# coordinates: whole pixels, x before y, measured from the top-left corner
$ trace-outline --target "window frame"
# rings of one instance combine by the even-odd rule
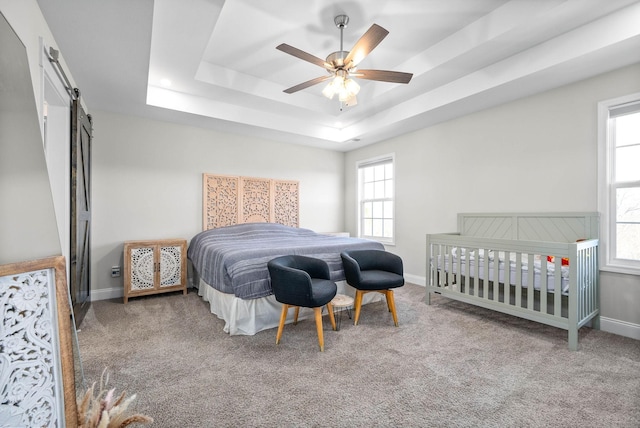
[[[377,241],[385,245],[395,245],[396,229],[396,188],[397,170],[396,166],[395,153],[391,153],[362,160],[356,162],[357,202],[357,230],[359,238],[369,239]],[[370,236],[363,233],[364,214],[363,207],[364,202],[369,201],[364,199],[364,181],[362,176],[364,168],[376,165],[390,163],[393,169],[392,184],[392,198],[382,198],[383,200],[391,203],[393,215],[392,220],[392,226],[391,238],[387,238],[379,236]],[[380,198],[374,198],[377,202]]]
[[[640,260],[632,260],[617,258],[615,254],[615,248],[617,236],[616,229],[616,189],[627,187],[640,187],[640,180],[636,181],[619,183],[615,183],[615,142],[613,138],[613,130],[611,126],[611,111],[626,106],[636,106],[640,112],[640,92],[604,101],[598,102],[598,208],[601,214],[600,235],[600,270],[635,275],[640,275]]]

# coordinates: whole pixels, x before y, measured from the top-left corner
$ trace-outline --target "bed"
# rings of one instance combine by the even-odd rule
[[[245,223],[213,229],[201,232],[192,239],[186,255],[192,264],[199,295],[210,304],[210,311],[225,321],[224,331],[232,335],[240,334],[251,335],[278,325],[281,307],[272,294],[267,266],[268,261],[278,256],[291,254],[304,255],[321,259],[328,263],[332,280],[338,285],[338,293],[354,296],[355,291],[346,284],[340,254],[343,250],[356,249],[384,249],[382,244],[370,240],[321,234],[305,228],[297,228],[274,223]],[[311,316],[313,311],[301,308],[299,319]]]
[[[567,330],[569,350],[578,350],[578,329],[591,322],[593,327],[598,328],[599,313],[598,264],[597,260],[599,221],[599,213],[470,213],[458,215],[458,233],[428,234],[426,239],[427,265],[427,284],[426,303],[431,304],[431,295],[435,293],[450,298]]]

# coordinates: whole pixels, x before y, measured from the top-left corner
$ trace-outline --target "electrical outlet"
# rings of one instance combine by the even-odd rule
[[[112,266],[111,271],[111,276],[114,277],[120,277],[121,273],[120,266]]]

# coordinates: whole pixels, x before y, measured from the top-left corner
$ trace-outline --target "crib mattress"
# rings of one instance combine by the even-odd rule
[[[436,256],[437,260],[438,271],[475,278],[476,276],[481,280],[494,281],[496,276],[496,262],[497,268],[498,282],[505,284],[507,283],[514,286],[518,284],[517,279],[520,275],[520,283],[523,288],[528,288],[532,281],[535,290],[541,290],[544,286],[547,292],[555,292],[556,282],[561,283],[561,291],[563,295],[568,295],[569,289],[569,270],[568,266],[562,266],[560,274],[556,275],[556,264],[539,255],[533,255],[533,264],[529,263],[531,258],[528,254],[520,254],[521,260],[520,271],[517,271],[517,253],[509,253],[508,261],[504,252],[478,250],[470,251],[454,247],[449,254]],[[533,267],[533,282],[529,272]],[[506,280],[506,271],[510,272]],[[485,269],[485,264],[488,264],[488,269]],[[543,271],[547,272],[543,276]]]

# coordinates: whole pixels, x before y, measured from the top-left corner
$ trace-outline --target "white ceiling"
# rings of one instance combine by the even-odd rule
[[[108,0],[41,0],[37,1],[89,109],[105,110],[340,151],[350,150],[517,98],[523,97],[640,61],[640,1],[634,0],[359,0],[334,1],[320,0]],[[321,68],[274,49],[283,42],[321,58],[339,49],[340,33],[332,19],[339,14],[347,14],[351,19],[344,33],[344,49],[348,51],[374,22],[391,32],[360,65],[368,69],[382,69],[414,73],[409,85],[359,80],[358,105],[340,110],[340,102],[322,97],[323,83],[293,94],[285,94],[282,90],[327,73]],[[162,79],[170,79],[171,87],[162,86]]]

